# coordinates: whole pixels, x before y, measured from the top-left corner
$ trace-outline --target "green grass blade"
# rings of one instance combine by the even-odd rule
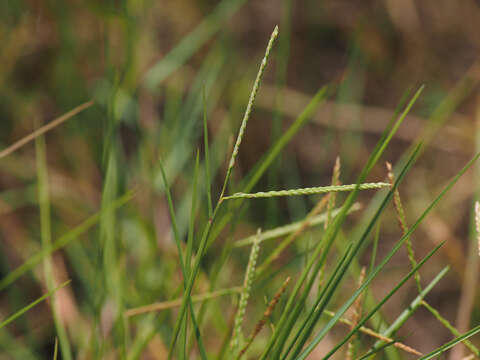
[[[371,172],[370,171],[381,155],[392,138],[415,103],[424,89],[424,86],[421,86],[414,95],[394,125],[392,129],[387,137],[380,147],[380,149],[376,153],[377,155],[371,159],[371,163],[369,167],[367,167],[367,172]]]
[[[445,267],[421,292],[401,314],[397,318],[390,326],[386,331],[382,332],[382,336],[390,337],[405,323],[422,304],[422,301],[425,297],[433,288],[448,271],[450,267]],[[380,346],[383,342],[379,341],[373,346],[376,347]]]
[[[419,152],[419,145],[411,156],[397,180],[393,185],[392,188],[386,196],[369,223],[360,239],[357,242],[346,264],[347,269],[353,261],[355,255],[357,255],[379,218],[386,206],[392,198],[395,191],[415,161]],[[311,317],[316,320],[312,322],[308,332],[304,336],[301,343],[297,346],[295,354],[298,354],[303,347],[313,329],[313,327],[325,309],[331,296],[331,294],[321,305],[317,311],[316,317]],[[346,273],[342,270],[342,276]],[[338,282],[340,284],[341,277]]]
[[[202,21],[189,35],[185,36],[181,42],[161,60],[148,71],[144,80],[146,86],[151,90],[155,89],[162,81],[179,68],[203,45],[221,28],[222,24],[228,20],[233,14],[239,10],[246,0],[223,0],[212,12],[209,16]]]
[[[329,279],[323,287],[314,304],[305,319],[305,320],[291,341],[282,359],[285,359],[293,348],[296,342],[297,344],[292,354],[291,358],[294,358],[301,349],[317,320],[316,318],[323,310],[317,311],[317,309],[323,309],[331,296],[333,295],[333,291],[338,285],[348,267],[349,266],[345,266],[354,244],[350,244],[347,248],[343,256],[339,261],[338,259],[336,267],[332,272],[332,274]],[[300,339],[298,343],[297,342]]]
[[[57,360],[58,354],[58,338],[55,338],[55,344],[54,349],[53,360]]]
[[[453,186],[458,180],[471,166],[478,158],[480,156],[480,152],[468,162],[457,174],[447,185],[444,189],[434,200],[427,208],[417,220],[413,226],[409,230],[397,243],[390,253],[384,259],[381,265],[386,263],[400,247],[403,243],[413,232],[419,225],[427,215],[440,200]],[[366,279],[364,284],[366,284],[368,279],[369,279],[377,272],[374,272]],[[321,336],[317,335],[318,341],[326,334],[321,334]],[[399,180],[402,175],[400,173]],[[417,153],[419,148],[417,147]],[[391,191],[395,189],[395,186]],[[359,290],[364,287],[362,286]],[[339,315],[340,317],[343,313]],[[379,267],[376,268],[379,269]]]
[[[40,221],[42,249],[47,249],[51,247],[52,240],[51,229],[51,217],[48,178],[48,170],[46,156],[46,144],[43,136],[38,136],[35,141],[38,187],[38,199],[40,214]],[[62,321],[59,317],[55,295],[52,294],[50,304],[53,318],[60,345],[62,351],[62,355],[65,360],[71,360],[72,356],[71,347],[65,327]],[[55,288],[55,281],[53,273],[53,268],[50,257],[46,256],[43,261],[44,272],[47,289],[50,291]]]
[[[397,342],[396,341],[392,341],[384,344],[380,347],[377,349],[372,350],[363,355],[356,360],[360,360],[367,359],[385,349],[386,349],[392,345],[393,345]]]
[[[208,133],[207,110],[205,95],[205,87],[203,87],[202,95],[203,103],[203,130],[204,134],[205,168],[205,173],[207,194],[207,198],[208,214],[209,218],[212,216],[213,210],[211,188],[211,177],[210,170],[211,172],[210,161],[209,140]]]
[[[287,321],[291,323],[296,320],[291,317],[289,321],[287,317],[290,312],[296,297],[310,270],[313,266],[314,262],[318,255],[322,252],[322,256],[317,265],[319,269],[326,259],[330,247],[339,231],[341,225],[345,219],[347,213],[355,200],[359,189],[355,189],[347,198],[342,208],[340,213],[328,228],[321,241],[314,250],[314,254],[302,273],[288,301],[284,312],[279,321],[277,328],[282,328]],[[396,131],[406,116],[405,110],[395,123],[388,135],[383,138],[375,148],[374,152],[370,156],[358,180],[358,185],[363,182],[377,160],[378,160]],[[271,337],[262,355],[261,360],[266,359],[268,354],[273,348],[278,339],[279,333],[276,329]],[[274,357],[279,357],[285,339],[278,344]],[[307,286],[304,294],[309,291],[313,282],[312,279]],[[410,102],[406,109],[410,109],[414,102]],[[288,326],[289,329],[293,324]]]
[[[62,284],[50,291],[23,308],[16,312],[0,323],[0,329],[6,326],[40,303],[49,297],[57,291],[62,288],[68,285],[71,281],[70,279]]]
[[[199,153],[197,152],[194,171],[193,180],[193,186],[191,206],[190,222],[189,227],[187,243],[187,248],[185,258],[185,276],[187,280],[190,274],[191,266],[191,261],[193,245],[194,232],[195,218],[196,212],[197,190],[197,185],[199,165]],[[180,359],[186,359],[186,348],[188,327],[187,320],[182,328],[181,339],[181,350]]]
[[[91,216],[79,225],[69,231],[54,242],[50,247],[43,249],[32,256],[21,265],[12,271],[8,273],[5,277],[0,280],[0,291],[3,290],[14,282],[20,277],[39,263],[47,256],[56,251],[68,245],[72,241],[76,239],[98,223],[101,215],[101,210],[95,214]],[[131,190],[110,204],[109,206],[113,208],[118,208],[129,202],[134,196],[136,190]]]
[[[475,327],[461,336],[456,338],[445,344],[428,354],[420,358],[419,360],[427,360],[431,359],[440,355],[449,349],[463,341],[476,334],[480,332],[480,325]]]
[[[445,276],[449,269],[448,265],[438,273],[435,277],[422,292],[400,316],[401,320],[396,328],[398,328],[411,316],[420,305],[422,300],[436,285],[441,279]],[[332,355],[357,331],[367,322],[374,314],[394,293],[393,289],[392,292],[389,293],[388,298],[386,297],[362,320],[360,326],[355,327],[339,345],[333,350],[331,352]],[[378,342],[373,348],[372,350],[376,350],[383,346],[386,342]],[[389,335],[381,334],[387,337],[391,337],[394,331],[390,331]],[[441,247],[442,243],[433,250],[435,251]],[[411,277],[412,270],[409,274],[410,275],[405,281]],[[414,268],[419,269],[416,265]]]
[[[168,204],[174,237],[177,248],[181,269],[184,279],[184,288],[186,288],[187,280],[189,277],[189,272],[186,268],[185,263],[183,257],[183,253],[181,245],[181,240],[178,231],[175,211],[169,185],[167,179],[162,163],[160,161],[160,168],[164,182],[164,186]],[[188,304],[193,325],[194,325],[194,330],[197,338],[197,342],[199,346],[200,354],[203,360],[207,359],[206,353],[201,336],[200,331],[198,328],[194,311],[193,306],[190,295],[187,296]],[[186,333],[187,328],[187,317],[185,316],[182,320],[181,326]],[[197,155],[197,165],[198,163],[198,153]],[[186,341],[186,335],[184,341]],[[182,345],[183,348],[183,342]]]
[[[425,301],[422,301],[422,305],[447,329],[456,337],[462,336],[461,335],[461,333],[445,318],[434,308]],[[470,351],[478,356],[479,358],[480,354],[480,350],[469,341],[465,339],[464,344]]]
[[[259,240],[260,243],[264,241],[280,237],[286,235],[290,234],[298,230],[305,225],[305,219],[295,222],[266,231],[261,233]],[[328,214],[324,213],[313,217],[308,221],[308,229],[324,223],[327,219],[327,215]],[[236,248],[250,245],[256,240],[256,235],[253,235],[236,241],[233,246]],[[350,212],[358,211],[361,207],[360,203],[355,203],[350,210]],[[333,210],[331,214],[332,218],[333,218],[340,212],[339,208]]]
[[[399,241],[396,245],[382,261],[372,274],[368,276],[360,287],[344,305],[337,311],[335,315],[304,350],[297,359],[300,360],[304,360],[316,346],[350,307],[356,299],[365,289],[378,274],[403,244],[403,241]],[[325,360],[329,358],[359,330],[373,314],[379,310],[381,306],[395,294],[399,289],[402,286],[412,277],[419,268],[425,264],[428,259],[436,253],[443,244],[443,243],[436,247],[412,270],[372,309],[367,316],[364,317],[347,336],[324,357]],[[440,278],[445,274],[448,268],[439,274]]]
[[[345,268],[340,271],[339,270],[340,276],[336,282],[337,285],[330,290],[327,296],[323,299],[316,312],[315,316],[312,315],[307,321],[309,321],[309,325],[302,338],[295,348],[292,357],[293,358],[300,352],[311,333],[315,324],[316,323],[326,307],[334,292],[340,283],[347,269],[353,261],[354,257],[358,252],[368,237],[369,234],[393,195],[395,190],[413,164],[419,151],[419,146],[416,150],[411,156],[408,162],[402,171],[396,182],[387,195],[368,225],[361,238],[357,242],[353,250],[350,254],[348,260],[345,265]],[[326,260],[326,256],[325,252],[320,262],[320,263]],[[321,266],[317,265],[315,271],[319,270]],[[332,278],[338,274],[334,273],[331,277]],[[307,289],[312,285],[308,284]]]
[[[239,131],[235,145],[232,153],[222,189],[217,205],[215,208],[211,217],[207,223],[202,236],[192,272],[188,280],[184,295],[184,300],[180,309],[173,333],[173,338],[169,350],[168,360],[172,358],[173,349],[175,346],[180,329],[180,325],[182,322],[185,315],[187,301],[190,297],[194,282],[200,267],[200,262],[202,259],[207,246],[209,237],[213,222],[217,214],[230,177],[243,136],[253,105],[259,85],[265,69],[268,57],[278,33],[278,27],[275,28],[271,36],[263,59],[256,77]]]
[[[193,187],[191,204],[191,208],[189,228],[187,242],[187,248],[185,257],[186,269],[185,267],[186,273],[186,278],[188,278],[190,273],[191,267],[191,260],[192,256],[194,235],[195,227],[195,219],[197,204],[197,189],[198,183],[199,161],[199,155],[197,151],[193,179]]]

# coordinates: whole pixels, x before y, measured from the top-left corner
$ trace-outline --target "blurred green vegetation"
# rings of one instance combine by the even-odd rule
[[[55,294],[54,300],[41,303],[0,331],[0,359],[52,359],[56,336],[62,359],[166,359],[177,315],[176,309],[127,318],[126,310],[182,297],[183,281],[160,165],[162,161],[174,202],[179,238],[186,249],[189,231],[195,254],[204,226],[209,220],[207,189],[210,173],[213,202],[217,202],[233,146],[268,38],[277,23],[281,33],[267,66],[227,192],[241,191],[268,149],[282,137],[322,86],[329,85],[328,98],[316,110],[250,191],[262,191],[330,185],[336,156],[341,158],[341,183],[353,184],[393,114],[422,83],[427,86],[367,181],[384,181],[387,173],[381,162],[400,163],[420,140],[425,141],[421,156],[400,187],[408,222],[413,222],[479,148],[478,41],[479,6],[472,0],[459,4],[446,1],[302,1],[288,0],[154,1],[150,0],[56,1],[1,0],[0,9],[0,151],[45,124],[91,99],[95,104],[15,152],[0,159],[0,308],[4,319],[67,280],[73,281]],[[448,264],[452,269],[429,294],[429,302],[462,333],[478,324],[477,245],[471,212],[478,190],[479,168],[466,173],[411,237],[419,260],[439,243],[448,241],[421,271],[428,283]],[[234,241],[255,234],[259,226],[265,231],[303,219],[320,199],[316,196],[249,200],[234,212],[225,228],[215,227],[212,244],[202,259],[193,295],[242,285],[249,254],[248,248],[234,247]],[[245,327],[251,330],[287,276],[297,277],[308,260],[308,252],[324,232],[323,225],[305,231],[253,284]],[[225,296],[194,307],[209,357],[227,348],[238,296],[235,288]],[[426,353],[451,339],[453,335],[426,311],[416,313],[397,334],[397,338]],[[358,195],[364,209],[351,213],[339,236],[335,258],[327,260],[327,273],[332,271],[343,249],[362,232],[380,198],[367,191]],[[410,269],[406,251],[401,251],[372,284],[369,305],[384,296]],[[418,294],[414,281],[409,281],[369,326],[380,331],[379,321],[392,322]],[[392,205],[382,215],[377,257],[387,254],[401,235]],[[372,246],[354,262],[342,292],[332,300],[330,311],[346,301],[358,280],[361,265],[370,266]],[[310,358],[320,358],[343,336],[348,328],[338,325]],[[197,209],[191,210],[196,153],[199,157]],[[268,329],[250,346],[252,359],[264,350]],[[262,241],[259,260],[261,265],[279,242]],[[286,300],[282,297],[266,327],[279,321]],[[203,116],[207,119],[210,161],[205,163]],[[190,329],[187,345],[192,346],[191,358],[201,356]],[[409,356],[388,350],[389,359]],[[374,342],[361,336],[366,348]],[[451,359],[461,359],[457,349]],[[50,243],[61,248],[53,253]],[[337,205],[346,198],[338,195]]]

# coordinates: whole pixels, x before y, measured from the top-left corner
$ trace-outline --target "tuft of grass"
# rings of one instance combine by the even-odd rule
[[[0,204],[5,214],[38,202],[40,213],[40,243],[27,240],[21,265],[6,271],[0,282],[0,291],[5,289],[11,304],[27,295],[22,286],[11,286],[20,279],[47,285],[48,293],[11,315],[0,324],[0,348],[6,343],[25,358],[35,359],[35,341],[12,334],[31,330],[21,316],[50,296],[55,336],[54,358],[67,358],[80,357],[134,359],[152,356],[171,359],[229,359],[294,360],[307,359],[329,334],[334,343],[324,357],[369,358],[384,352],[389,359],[398,359],[407,354],[429,359],[441,355],[461,342],[478,358],[479,350],[469,338],[480,331],[480,327],[461,332],[426,301],[434,288],[448,273],[447,265],[423,287],[419,271],[440,250],[442,243],[417,260],[411,239],[415,230],[479,157],[475,156],[455,175],[410,227],[399,189],[424,149],[420,136],[395,167],[387,163],[388,182],[370,182],[371,175],[423,91],[423,86],[401,104],[370,153],[365,138],[344,137],[355,154],[345,159],[336,158],[330,186],[304,187],[291,181],[299,176],[296,161],[287,155],[288,165],[284,171],[278,157],[313,116],[320,105],[336,91],[337,105],[346,100],[358,101],[364,90],[365,63],[357,63],[360,53],[355,44],[346,79],[340,86],[323,85],[283,133],[282,92],[287,76],[289,29],[279,43],[271,146],[247,174],[237,174],[238,161],[255,102],[280,31],[274,27],[248,97],[242,95],[243,83],[236,88],[234,105],[247,102],[237,134],[228,155],[229,121],[209,122],[230,78],[222,75],[235,61],[235,50],[229,38],[213,39],[222,25],[244,4],[246,0],[223,0],[204,21],[145,74],[137,94],[135,87],[137,70],[134,49],[139,8],[137,2],[126,3],[120,14],[126,37],[128,58],[121,70],[110,64],[95,108],[107,119],[105,136],[100,143],[104,180],[89,207],[89,211],[100,202],[101,209],[54,241],[52,227],[71,218],[85,219],[85,211],[58,200],[57,185],[62,174],[47,163],[44,134],[94,104],[86,102],[0,152],[0,160],[35,139],[37,156],[33,172],[17,176],[21,181],[37,175],[37,202],[30,186],[0,194]],[[425,355],[397,338],[397,333],[422,305],[456,338]],[[67,272],[74,272],[75,290],[83,300],[72,306],[81,316],[67,324],[68,333],[59,318],[55,292],[66,284],[56,287],[51,257],[54,252],[68,263]],[[411,266],[400,280],[390,284],[386,296],[377,300],[370,288],[405,245]],[[470,90],[464,80],[432,115],[424,133],[427,143]],[[161,121],[152,121],[151,129],[136,129],[136,112],[145,91],[165,106]],[[418,290],[393,322],[387,322],[379,312],[412,277]],[[213,43],[196,78],[169,77],[209,41]],[[392,229],[385,215],[392,201],[402,234],[380,259],[378,248],[385,228]],[[351,163],[362,158],[360,150],[369,154],[354,184],[341,185],[340,174],[347,178],[352,171]],[[283,198],[301,200],[302,210],[283,215]],[[236,240],[237,236],[257,227],[266,217],[269,230]],[[360,205],[357,198],[363,190],[379,190],[370,202]],[[290,28],[293,1],[285,0],[284,29]],[[340,322],[349,328],[342,338],[332,331]],[[253,207],[254,199],[266,199],[268,209]],[[139,137],[138,151],[130,151],[130,140]],[[133,182],[139,184],[121,197],[117,196]],[[261,179],[266,180],[267,192],[256,189]],[[248,323],[256,324],[248,337],[243,336]],[[43,262],[44,277],[37,276],[37,265]],[[364,208],[364,219],[349,215]],[[315,204],[306,196],[324,194]],[[231,286],[244,273],[243,286]],[[132,158],[138,159],[139,167],[128,168]],[[362,333],[372,338],[373,342],[359,341]],[[334,155],[328,140],[321,146]],[[196,150],[203,132],[203,152]],[[88,156],[77,154],[84,167]],[[289,223],[289,215],[301,220]],[[288,171],[285,183],[279,176]],[[11,334],[9,325],[18,321]],[[247,263],[245,272],[237,265]],[[115,54],[105,54],[111,62]],[[360,86],[350,88],[357,79]],[[244,247],[251,246],[249,257]],[[350,308],[354,316],[345,316]]]

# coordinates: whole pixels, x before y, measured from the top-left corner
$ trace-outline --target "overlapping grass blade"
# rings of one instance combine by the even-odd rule
[[[345,269],[342,269],[341,276],[336,282],[336,286],[329,291],[328,295],[322,300],[321,304],[314,314],[308,319],[309,325],[298,344],[295,348],[292,357],[293,358],[299,353],[308,339],[316,323],[319,319],[330,300],[334,292],[338,287],[347,269],[350,265],[369,235],[386,206],[391,199],[395,190],[415,161],[420,148],[417,147],[402,171],[395,184],[393,184],[392,188],[389,192],[366,228],[362,236],[355,244],[345,264]],[[317,264],[315,271],[320,268]],[[368,279],[374,279],[369,277],[365,280],[365,284]],[[335,276],[337,275],[333,273],[331,277]],[[370,276],[374,274],[375,273],[371,273]],[[322,260],[325,261],[323,256]]]
[[[253,104],[267,61],[268,56],[275,40],[278,35],[278,27],[275,28],[271,36],[263,59],[256,77],[245,113],[230,160],[219,200],[216,205],[212,215],[205,227],[202,236],[193,268],[187,283],[184,295],[184,300],[180,309],[173,333],[173,338],[169,350],[168,360],[172,358],[173,349],[177,340],[178,334],[180,330],[180,326],[183,321],[185,314],[187,302],[191,295],[191,293],[195,279],[200,267],[200,263],[207,247],[207,243],[214,220],[222,203],[222,197],[225,192],[235,161],[243,136],[248,119],[252,110]]]
[[[377,349],[372,350],[363,355],[356,360],[359,360],[368,359],[381,351],[395,344],[397,342],[394,340],[384,344],[380,347]]]
[[[56,251],[68,245],[72,241],[76,239],[98,223],[101,216],[101,211],[99,211],[71,230],[66,233],[58,239],[49,247],[43,249],[32,256],[21,265],[12,271],[8,273],[5,277],[0,280],[0,291],[4,289],[15,281],[24,274],[30,270],[39,263],[47,256]],[[109,206],[116,209],[119,208],[130,201],[134,197],[136,190],[131,190],[110,204]]]
[[[160,168],[164,181],[165,192],[167,199],[175,242],[177,247],[178,254],[182,273],[184,278],[184,288],[186,288],[187,280],[190,274],[190,269],[187,270],[183,257],[183,251],[181,245],[181,240],[178,231],[174,207],[169,185],[166,176],[162,163],[160,161]],[[205,349],[197,323],[190,294],[187,298],[191,317],[200,353],[202,360],[206,360],[207,357]],[[185,316],[181,325],[184,331],[184,336],[182,344],[183,349],[186,342],[187,322],[187,317]],[[198,164],[198,153],[197,155],[197,166]],[[198,171],[197,167],[196,171]]]
[[[324,86],[318,91],[302,112],[282,136],[281,138],[277,140],[262,158],[247,177],[246,184],[241,186],[243,192],[249,192],[257,183],[272,163],[278,156],[285,147],[298,132],[309,120],[320,104],[326,99],[328,87]],[[211,245],[221,231],[235,218],[234,215],[236,211],[243,201],[241,199],[234,209],[232,209],[224,215],[218,220],[209,238],[208,248]]]
[[[398,329],[407,321],[422,304],[422,302],[425,297],[433,288],[448,271],[450,267],[445,267],[421,292],[401,314],[397,318],[388,328],[386,331],[382,332],[382,335],[389,337],[393,336]],[[380,346],[383,342],[377,342],[374,346],[374,348]]]
[[[397,243],[390,253],[383,260],[382,264],[386,263],[393,255],[399,248],[403,243],[413,232],[433,208],[440,200],[453,186],[458,180],[471,166],[478,158],[480,156],[480,152],[468,162],[457,174],[447,185],[444,189],[434,200],[427,208],[417,220],[414,224],[409,230]],[[318,343],[325,334],[323,331],[317,335],[312,343]],[[367,283],[367,280],[371,278],[371,276],[375,274],[375,273],[370,274],[365,283]],[[396,183],[402,177],[401,173]],[[395,187],[388,193],[395,190]],[[417,146],[417,153],[419,149]],[[350,301],[353,303],[354,299]],[[344,311],[345,311],[349,308],[347,307]],[[410,158],[409,162],[412,160]],[[344,314],[342,313],[340,316]]]
[[[354,244],[350,244],[347,248],[342,258],[337,261],[336,268],[332,271],[332,275],[323,287],[314,304],[305,318],[305,320],[296,333],[282,358],[285,359],[293,348],[296,342],[300,339],[300,343],[303,343],[302,338],[306,336],[307,338],[310,332],[310,328],[315,325],[318,313],[323,313],[319,309],[324,309],[324,308],[332,296],[334,291],[338,286],[348,267],[349,266],[345,266]],[[294,358],[296,354],[295,350],[291,358]],[[302,306],[304,306],[304,302],[303,300]]]
[[[442,354],[446,351],[459,343],[480,332],[480,324],[472,329],[461,336],[456,338],[445,344],[428,354],[420,358],[419,360],[428,360],[438,356]]]
[[[294,318],[287,319],[288,314],[290,314],[296,297],[299,292],[301,287],[314,264],[314,262],[323,249],[322,256],[317,265],[318,269],[322,266],[327,256],[329,250],[345,218],[348,211],[353,204],[358,193],[358,189],[355,189],[347,198],[339,214],[328,228],[321,241],[315,249],[313,255],[301,275],[288,301],[284,312],[261,357],[261,360],[265,360],[277,342],[279,344],[272,356],[279,357],[289,330],[293,326]],[[399,117],[392,127],[390,131],[386,131],[370,156],[357,182],[359,184],[363,182],[375,163],[381,155],[408,112],[413,105],[418,95],[418,91],[404,111]],[[312,279],[304,290],[304,297],[308,293],[313,283]],[[283,330],[283,339],[278,341],[280,331],[277,329]]]
[[[296,359],[300,360],[304,360],[330,330],[340,318],[345,313],[355,300],[365,289],[368,285],[378,274],[398,250],[403,243],[403,241],[399,241],[396,245],[382,261],[372,274],[369,275],[361,286],[341,308],[337,311],[335,315],[315,337],[312,341],[302,352]],[[394,295],[405,282],[412,277],[419,268],[424,265],[429,258],[444,244],[442,243],[433,249],[421,262],[402,279],[362,320],[358,322],[354,329],[337,345],[324,357],[325,359],[329,358],[358,331],[360,327],[364,325],[383,304]],[[439,273],[439,278],[441,278],[446,272],[446,271]]]
[[[349,338],[355,334],[383,305],[389,299],[394,295],[403,284],[415,274],[415,270],[411,270],[382,300],[365,316],[349,334],[326,355],[326,359],[327,358],[333,355],[341,346],[347,342]],[[421,296],[423,297],[445,276],[449,269],[448,267],[443,268],[425,289]],[[440,247],[444,244],[442,243],[433,250],[422,260],[421,264],[417,264],[413,269],[418,270]],[[381,342],[379,346],[375,346],[372,350],[376,350],[385,344],[385,342]],[[383,334],[381,335],[388,337],[392,334],[387,335]],[[406,309],[405,311],[410,311],[410,309]],[[413,313],[414,309],[410,312]]]

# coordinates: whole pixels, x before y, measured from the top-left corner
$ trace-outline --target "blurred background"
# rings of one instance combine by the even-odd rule
[[[329,185],[336,156],[342,160],[342,184],[354,183],[370,152],[405,96],[425,85],[424,91],[368,181],[383,181],[386,176],[385,161],[396,163],[417,141],[424,140],[422,155],[400,188],[408,222],[412,224],[453,175],[480,149],[479,39],[480,7],[479,1],[409,0],[346,1],[242,0],[133,0],[75,1],[1,0],[0,13],[0,151],[36,129],[91,99],[95,103],[45,135],[44,144],[51,221],[51,241],[57,240],[134,186],[139,190],[134,200],[114,214],[106,215],[52,256],[54,283],[72,279],[71,285],[57,293],[58,319],[69,336],[74,359],[119,358],[116,311],[174,298],[181,280],[158,160],[162,159],[172,188],[182,237],[188,229],[193,168],[197,149],[203,160],[204,140],[202,124],[205,103],[210,144],[213,198],[217,200],[231,150],[268,38],[278,23],[281,33],[266,69],[233,176],[232,190],[302,111],[313,95],[324,85],[331,85],[330,95],[256,186],[254,191]],[[413,234],[412,241],[418,260],[443,240],[448,242],[422,270],[425,285],[447,264],[451,270],[426,299],[462,333],[480,321],[477,285],[478,253],[472,215],[480,168],[468,172]],[[43,249],[38,193],[42,175],[41,145],[31,143],[0,159],[0,315],[4,318],[48,291],[42,258],[31,263],[15,281],[4,281],[10,273]],[[269,229],[302,219],[319,199],[315,197],[295,197],[288,200],[252,200],[235,228],[225,232],[208,254],[202,268],[208,275],[226,243],[255,233],[257,227]],[[0,332],[0,359],[50,359],[57,334],[48,302],[42,303]],[[164,359],[176,313],[164,312],[161,317],[134,320],[123,327],[130,329],[131,345],[126,351],[130,358]],[[422,307],[404,326],[397,336],[411,346],[425,353],[451,339],[453,335]],[[302,242],[285,252],[277,266],[280,273],[271,289],[260,282],[253,292],[261,304],[273,295],[286,276],[295,274],[301,264],[289,261],[306,248]],[[210,348],[217,349],[233,310],[231,297],[219,301],[220,316],[206,315],[206,341]],[[373,284],[372,292],[378,300],[410,269],[404,249]],[[219,274],[218,288],[242,283],[248,248],[240,248]],[[383,216],[379,248],[379,259],[401,236],[393,206]],[[412,280],[384,308],[384,318],[391,323],[418,293]],[[345,233],[346,240],[363,225],[374,193],[365,192],[360,197],[364,209],[350,216]],[[339,326],[310,358],[317,359],[349,328]],[[208,276],[200,276],[196,292],[209,290]],[[263,306],[251,310],[250,329],[263,311]],[[469,354],[462,347],[450,357],[457,360]],[[197,215],[199,224],[207,219],[203,207]],[[314,230],[306,235],[306,242],[316,239]],[[370,251],[358,263],[368,265]],[[261,250],[264,256],[273,245],[267,244]],[[140,337],[151,328],[151,336]]]

